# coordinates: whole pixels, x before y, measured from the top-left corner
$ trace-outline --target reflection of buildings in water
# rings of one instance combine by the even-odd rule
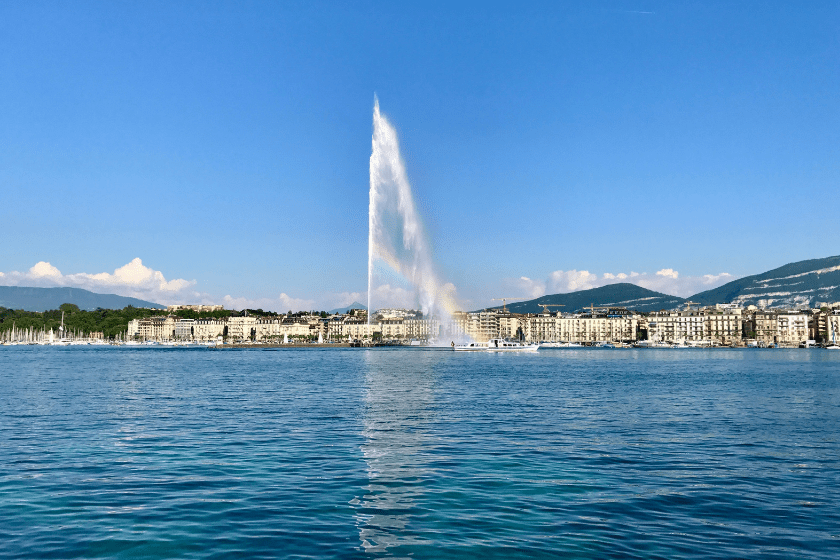
[[[367,466],[369,484],[364,487],[365,494],[356,505],[356,515],[362,546],[366,552],[382,552],[390,547],[422,543],[409,527],[412,511],[423,492],[424,481],[435,474],[428,464],[428,455],[434,445],[426,429],[427,424],[433,420],[434,378],[429,356],[416,356],[420,359],[406,363],[404,353],[367,351],[366,395],[364,399],[363,434],[365,440],[362,450]]]

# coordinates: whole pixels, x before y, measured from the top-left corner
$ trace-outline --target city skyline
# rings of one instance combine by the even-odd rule
[[[673,5],[662,2],[599,2],[569,7],[539,4],[513,12],[498,4],[386,6],[366,3],[289,5],[206,3],[123,5],[4,4],[0,96],[0,174],[6,230],[0,278],[1,285],[70,286],[170,303],[209,303],[276,310],[331,309],[366,299],[368,178],[374,93],[398,134],[408,174],[442,280],[451,284],[465,309],[486,307],[492,297],[534,297],[624,281],[682,297],[794,261],[835,255],[840,226],[823,211],[837,206],[838,87],[836,26],[840,10],[833,2],[792,7],[782,3]],[[387,307],[406,295],[396,283],[377,300]]]

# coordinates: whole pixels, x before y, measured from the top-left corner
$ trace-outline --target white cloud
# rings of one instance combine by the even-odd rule
[[[49,262],[40,261],[25,272],[0,272],[0,285],[46,287],[72,287],[85,289],[97,293],[105,293],[133,297],[160,304],[221,304],[230,309],[261,308],[265,310],[278,312],[329,309],[346,306],[354,301],[367,302],[367,292],[345,292],[341,294],[327,294],[318,298],[321,304],[312,299],[298,298],[282,293],[276,297],[249,298],[240,296],[226,295],[221,299],[196,290],[196,280],[177,279],[167,280],[162,272],[145,266],[140,258],[136,258],[125,265],[118,268],[112,272],[64,274]],[[403,301],[413,301],[413,295],[404,290],[386,285],[376,290],[377,304],[382,307]],[[324,301],[338,304],[323,307]]]
[[[585,270],[558,270],[551,273],[545,281],[532,279],[525,276],[515,279],[507,279],[502,282],[515,289],[524,297],[531,299],[547,294],[574,292],[622,282],[629,282],[658,292],[685,297],[719,286],[734,279],[730,273],[709,274],[698,276],[680,276],[679,272],[671,268],[664,268],[653,274],[648,273],[628,272],[595,274]]]
[[[353,303],[361,303],[367,306],[367,292],[346,292],[327,294],[322,298],[325,302],[330,302],[325,309],[331,309],[345,307]]]
[[[518,292],[526,294],[531,298],[536,298],[545,294],[546,288],[546,284],[544,281],[534,280],[524,276],[522,276],[512,284],[520,291]]]
[[[670,268],[666,268],[668,269],[663,269],[656,272],[656,275],[670,278],[677,279],[680,273]]]
[[[389,284],[382,284],[373,289],[371,301],[373,309],[386,308],[415,308],[418,306],[417,297],[413,290],[398,286],[393,286]]]
[[[198,299],[207,299],[206,295],[192,291],[192,287],[196,284],[196,280],[175,279],[168,282],[162,273],[145,266],[138,257],[127,264],[118,268],[113,273],[80,273],[64,274],[49,262],[40,261],[25,272],[14,271],[0,274],[0,284],[14,286],[55,287],[76,287],[99,293],[110,293],[138,298],[158,303],[181,303]]]
[[[123,266],[118,268],[112,273],[81,273],[63,274],[59,269],[48,262],[38,262],[26,272],[0,272],[0,284],[12,286],[56,287],[72,287],[85,289],[97,293],[106,293],[139,298],[144,300],[162,304],[223,304],[228,309],[259,308],[275,311],[300,310],[311,310],[315,301],[295,298],[283,293],[276,298],[251,299],[240,297],[225,296],[221,302],[208,294],[196,291],[193,287],[198,283],[194,280],[179,279],[167,280],[162,272],[145,266],[138,257]]]
[[[59,270],[49,263],[41,261],[29,269],[29,275],[33,278],[52,278],[57,279],[62,276]]]
[[[566,292],[583,290],[593,288],[607,283],[611,283],[598,278],[598,275],[585,271],[570,270],[570,271],[557,270],[551,273],[547,281],[547,289],[553,293],[560,291]]]
[[[284,312],[289,311],[305,311],[316,310],[315,301],[306,299],[294,298],[282,292],[277,298],[256,298],[234,297],[227,295],[222,298],[221,304],[228,309],[262,309],[266,311]]]

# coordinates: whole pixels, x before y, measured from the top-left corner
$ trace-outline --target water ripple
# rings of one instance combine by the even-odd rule
[[[279,352],[178,352],[144,349],[0,348],[0,558],[316,558],[331,557],[457,558],[612,557],[643,558],[835,558],[840,556],[840,441],[840,358],[818,351],[544,351],[532,356],[467,355],[419,350],[291,350]]]

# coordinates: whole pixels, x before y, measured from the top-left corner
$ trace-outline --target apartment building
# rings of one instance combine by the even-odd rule
[[[227,325],[226,321],[222,319],[196,319],[192,325],[193,333],[192,339],[203,342],[217,340],[225,335],[225,329]]]
[[[797,345],[809,339],[809,316],[803,313],[788,313],[784,312],[777,315],[777,332],[775,342],[788,345]]]
[[[307,338],[314,335],[317,336],[319,321],[300,317],[272,317],[270,318],[262,318],[256,320],[255,329],[255,339],[260,341],[281,340],[285,338],[292,339],[300,339]]]
[[[495,337],[522,338],[530,342],[549,341],[588,343],[603,341],[633,341],[644,339],[699,345],[742,345],[745,339],[755,339],[760,344],[798,344],[810,338],[840,338],[840,309],[801,311],[757,309],[753,307],[744,309],[729,304],[703,308],[656,312],[645,315],[618,308],[592,308],[586,313],[568,314],[560,313],[520,314],[497,310],[454,313],[449,321],[425,317],[417,311],[391,309],[377,315],[377,321],[368,325],[365,314],[322,316],[313,315],[262,317],[239,316],[220,319],[183,319],[173,316],[157,316],[129,321],[127,336],[153,340],[214,340],[222,336],[232,341],[254,340],[265,341],[315,339],[322,335],[324,340],[363,340],[378,337],[388,340],[428,339],[457,340],[464,334],[477,341],[485,341]]]

